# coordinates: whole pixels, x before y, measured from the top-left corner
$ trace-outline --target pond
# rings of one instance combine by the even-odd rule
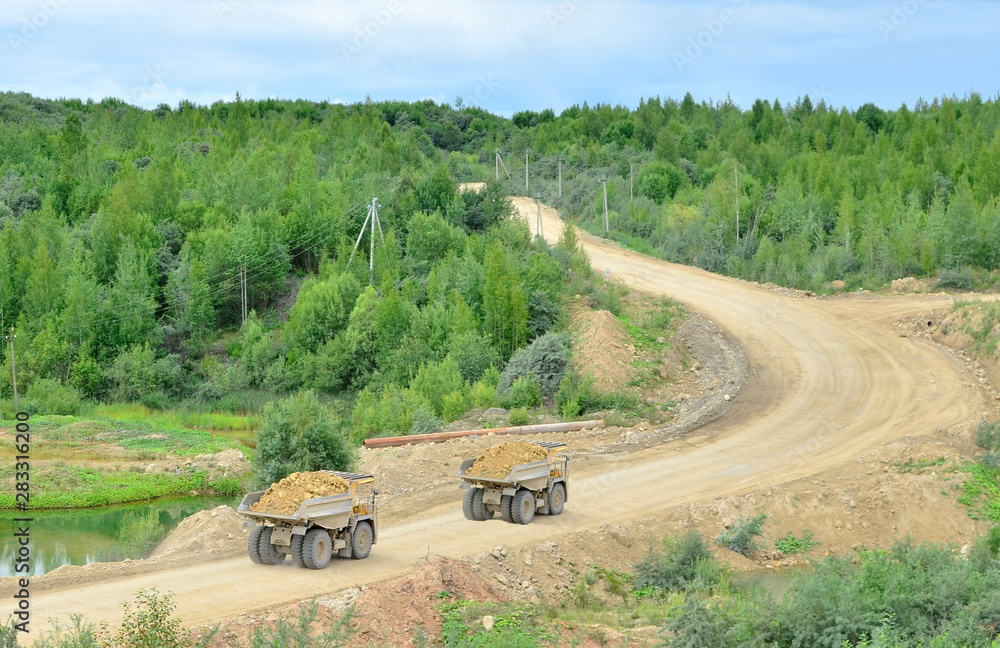
[[[240,501],[238,497],[185,497],[181,498],[164,498],[147,502],[98,508],[31,511],[26,514],[14,511],[4,511],[0,523],[0,537],[12,539],[18,523],[11,521],[15,517],[30,517],[31,574],[16,574],[20,576],[36,576],[67,564],[80,565],[100,561],[102,552],[115,548],[117,532],[126,513],[146,514],[151,511],[156,512],[162,525],[169,531],[173,530],[181,520],[195,513],[224,504],[236,508]],[[14,575],[14,570],[17,547],[13,542],[6,541],[0,545],[0,578]]]

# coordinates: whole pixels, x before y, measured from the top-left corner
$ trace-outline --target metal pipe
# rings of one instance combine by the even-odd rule
[[[567,432],[593,428],[605,428],[605,420],[590,420],[586,421],[506,427],[502,428],[470,430],[427,434],[366,439],[363,444],[367,448],[387,447],[428,442],[439,442],[474,435],[521,435],[556,432]]]

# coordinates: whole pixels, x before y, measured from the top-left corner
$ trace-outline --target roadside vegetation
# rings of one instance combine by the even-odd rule
[[[890,549],[862,550],[851,555],[819,558],[808,571],[796,570],[784,595],[776,596],[745,578],[737,578],[715,558],[708,544],[696,530],[679,537],[668,536],[628,573],[590,565],[580,575],[577,584],[565,597],[535,605],[518,602],[485,603],[465,600],[451,592],[439,592],[442,636],[428,636],[421,628],[413,637],[414,645],[454,648],[527,648],[575,644],[586,639],[604,642],[608,630],[651,644],[674,647],[753,646],[764,648],[822,647],[915,648],[926,645],[938,648],[992,648],[1000,626],[1000,532],[996,528],[977,540],[970,555],[962,556],[955,548],[900,540]],[[299,615],[255,628],[245,646],[350,646],[352,610],[336,623],[319,622],[315,602],[304,606]],[[185,634],[172,614],[171,596],[141,591],[126,617],[146,624],[142,631],[158,638],[157,647],[174,648],[208,645],[214,633]],[[126,624],[109,643],[99,643],[103,631],[81,618],[71,627],[45,633],[34,645],[86,647],[144,645],[128,643],[139,626]]]

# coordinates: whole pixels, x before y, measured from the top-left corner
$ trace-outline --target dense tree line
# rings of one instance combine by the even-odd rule
[[[607,175],[611,236],[668,259],[746,278],[820,290],[828,281],[844,280],[849,288],[872,287],[901,276],[940,276],[947,281],[966,284],[975,276],[1000,267],[1000,104],[973,93],[964,99],[942,98],[889,112],[869,103],[853,111],[804,98],[792,104],[758,100],[746,111],[730,102],[698,103],[689,95],[680,100],[645,99],[635,110],[607,105],[571,107],[560,114],[524,112],[513,115],[513,128],[500,134],[511,174],[510,190],[524,193],[524,150],[531,150],[531,196],[537,191],[594,231],[603,231],[601,177]],[[466,158],[480,163],[479,174],[493,173],[493,145]],[[563,191],[559,198],[556,180],[559,156],[563,157]]]
[[[585,279],[590,270],[575,248],[553,248],[532,239],[526,226],[511,220],[512,208],[502,185],[491,182],[482,192],[460,191],[441,149],[476,146],[504,121],[475,109],[457,111],[431,103],[346,106],[295,101],[237,101],[142,110],[111,99],[100,102],[48,101],[11,93],[0,95],[0,328],[15,327],[20,392],[64,409],[76,399],[140,401],[154,407],[187,402],[242,409],[253,392],[269,396],[303,389],[348,396],[340,419],[355,423],[359,435],[433,425],[476,404],[494,404],[500,373],[515,352],[560,326],[571,266]],[[378,196],[380,225],[370,278],[367,240],[349,264],[372,197]],[[0,397],[11,397],[10,353],[3,348]]]

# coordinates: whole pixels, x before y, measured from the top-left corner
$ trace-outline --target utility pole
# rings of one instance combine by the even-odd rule
[[[736,243],[738,244],[740,239],[739,214],[739,197],[738,174],[738,168],[735,160],[733,161],[734,167],[734,180],[736,195],[735,201],[736,211]]]
[[[384,247],[385,243],[378,215],[377,209],[380,205],[377,202],[377,198],[373,197],[371,204],[368,207],[367,215],[345,270],[349,268],[355,254],[360,244],[366,229],[370,226],[371,230],[370,235],[370,254],[369,258],[370,280],[370,284],[373,284],[374,274],[373,266],[374,258],[374,239],[375,229],[377,228]]]
[[[630,201],[634,201],[633,186],[633,165],[634,164],[630,163]]]
[[[529,186],[529,161],[530,149],[526,149],[525,154],[525,191],[527,195],[530,191]]]
[[[542,213],[540,199],[540,192],[537,192],[536,195],[537,217],[537,235],[539,238],[543,238]]]
[[[604,226],[606,233],[609,233],[609,220],[608,216],[607,193],[607,183],[608,179],[607,175],[603,175],[601,179],[603,187],[603,206]]]
[[[561,155],[558,158],[558,194],[560,198],[562,195],[562,163],[563,159]]]
[[[497,150],[497,162],[500,168],[504,168],[503,169],[509,181],[511,179],[511,175],[507,169],[505,164],[501,155],[502,151]],[[497,173],[497,179],[499,179],[498,171]]]
[[[242,323],[245,324],[248,316],[248,310],[247,297],[248,293],[247,288],[247,281],[246,264],[243,263],[240,270],[241,292],[241,311]]]
[[[12,368],[12,375],[13,395],[14,407],[15,413],[19,411],[18,402],[18,397],[16,377],[16,368],[14,346],[14,341],[16,338],[14,325],[10,327],[9,334],[5,337],[10,343],[10,349]]]
[[[499,181],[499,164],[500,166],[499,157],[499,150],[495,148],[495,154],[496,180]]]

